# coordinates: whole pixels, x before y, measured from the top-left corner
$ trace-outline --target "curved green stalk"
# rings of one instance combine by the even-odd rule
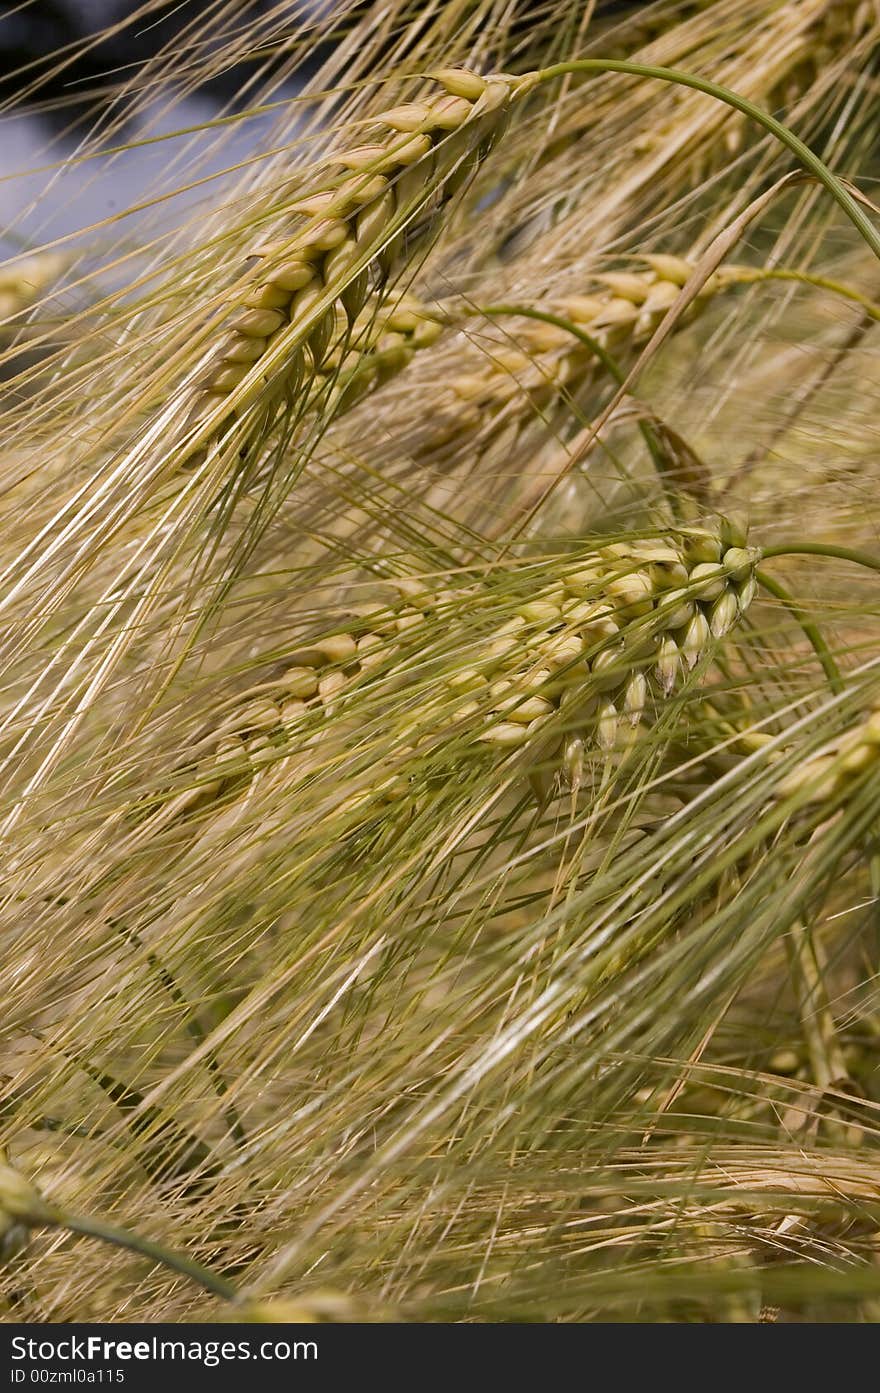
[[[212,1294],[233,1302],[239,1296],[236,1288],[228,1281],[196,1261],[127,1230],[89,1216],[73,1215],[53,1208],[50,1212],[52,1217],[46,1221],[51,1225],[125,1249],[148,1258],[191,1279]]]
[[[838,694],[844,690],[844,683],[838,667],[825,640],[818,627],[805,610],[800,606],[787,589],[760,569],[755,572],[758,583],[783,604],[799,625],[816,653],[833,693]]]
[[[567,319],[554,313],[516,304],[498,304],[479,307],[479,313],[487,317],[514,316],[528,318],[548,323],[570,333],[588,348],[619,387],[625,383],[625,374],[617,361],[594,336]],[[648,423],[640,420],[637,425],[666,492],[666,463],[664,454],[657,441],[656,435]],[[677,505],[667,490],[667,499],[675,513]]]
[[[731,283],[740,285],[755,284],[770,280],[774,280],[804,284],[848,300],[860,306],[868,317],[875,321],[880,321],[880,306],[863,294],[842,282],[813,273],[793,268],[779,267],[744,269],[737,268],[736,276],[731,278]]]
[[[796,543],[782,543],[761,549],[762,559],[766,560],[776,557],[800,555],[814,555],[828,558],[845,560],[880,573],[880,558],[871,556],[861,550],[843,547],[833,544],[804,542]]]
[[[786,126],[748,99],[727,88],[708,79],[676,69],[621,60],[595,58],[564,61],[540,70],[523,78],[524,85],[547,81],[573,73],[616,72],[627,75],[664,81],[695,90],[712,97],[739,111],[771,134],[793,154],[804,168],[825,188],[859,232],[876,256],[880,259],[880,234],[844,184],[818,156]]]

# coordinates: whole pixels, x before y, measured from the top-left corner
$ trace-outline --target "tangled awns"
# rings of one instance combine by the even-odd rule
[[[0,275],[0,908],[4,1007],[0,1059],[0,1304],[8,1320],[493,1321],[783,1322],[880,1320],[880,482],[877,434],[880,216],[870,198],[880,172],[880,8],[871,0],[471,3],[414,9],[400,1],[314,7],[222,4],[145,52],[59,97],[51,81],[61,54],[20,69],[0,121],[37,123],[47,158],[6,180]],[[133,183],[131,206],[105,214],[94,187],[122,170]]]

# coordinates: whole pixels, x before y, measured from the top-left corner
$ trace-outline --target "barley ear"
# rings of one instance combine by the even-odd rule
[[[501,134],[514,97],[523,85],[516,79],[498,75],[483,77],[464,69],[445,70],[435,79],[446,92],[389,110],[370,119],[372,143],[331,154],[309,188],[299,190],[287,206],[283,222],[269,240],[253,249],[258,265],[233,291],[238,303],[219,332],[188,417],[189,434],[184,453],[189,458],[228,428],[236,415],[270,392],[294,396],[308,390],[332,343],[340,305],[352,324],[364,308],[369,295],[381,292],[395,271],[414,256],[418,242],[432,233],[453,196],[473,174]]]

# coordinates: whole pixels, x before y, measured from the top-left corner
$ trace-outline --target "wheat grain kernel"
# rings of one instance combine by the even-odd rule
[[[603,649],[591,659],[589,665],[592,683],[598,691],[607,690],[617,685],[625,671],[625,656],[623,648],[615,646]]]
[[[726,580],[724,569],[718,562],[696,564],[691,570],[689,580],[689,589],[692,595],[701,600],[708,601],[716,600],[725,592]]]
[[[529,739],[528,728],[511,721],[499,723],[480,733],[479,740],[506,748],[512,748],[524,745]]]
[[[553,625],[560,622],[562,618],[562,612],[556,605],[536,600],[527,603],[521,606],[518,612],[522,619],[531,624]]]
[[[718,535],[705,529],[690,528],[683,535],[683,548],[686,559],[693,564],[719,563],[721,555],[721,542]]]
[[[516,705],[505,711],[506,718],[518,724],[527,724],[552,714],[555,708],[552,702],[545,698],[534,696],[522,700]]]
[[[250,337],[264,338],[272,334],[281,327],[285,320],[285,316],[277,310],[255,309],[239,314],[233,321],[232,326],[237,333]]]
[[[613,701],[607,700],[600,704],[597,716],[597,740],[601,749],[607,753],[613,751],[617,742],[618,726],[618,711]]]
[[[730,547],[723,553],[722,564],[732,580],[736,583],[743,583],[753,574],[755,554],[744,547]]]
[[[250,370],[250,364],[246,362],[237,362],[228,364],[218,369],[212,376],[207,385],[209,391],[221,394],[226,394],[236,388],[247,376]]]
[[[697,610],[688,624],[684,635],[681,641],[681,652],[688,670],[692,669],[699,660],[709,643],[711,635],[709,623],[701,610]]]
[[[233,336],[221,348],[220,356],[224,362],[250,364],[261,357],[267,347],[268,339],[264,337],[255,337]]]
[[[681,661],[681,653],[677,644],[671,636],[667,635],[659,643],[655,669],[658,681],[664,694],[668,696],[673,689],[677,680]]]
[[[639,671],[633,674],[627,683],[624,696],[623,709],[633,727],[638,726],[647,703],[648,692],[647,681],[643,673]]]
[[[242,297],[242,304],[249,308],[256,309],[276,310],[285,309],[290,303],[291,297],[290,293],[282,289],[275,283],[270,282],[253,288]]]
[[[315,267],[306,260],[289,260],[267,269],[266,273],[268,284],[277,287],[282,291],[292,294],[310,284],[316,277]]]
[[[349,633],[337,633],[316,640],[315,647],[326,661],[339,664],[350,662],[355,656],[357,652],[357,644]]]
[[[637,306],[644,302],[651,288],[644,276],[637,273],[625,272],[608,272],[595,277],[599,282],[612,290],[615,296],[622,298]]]
[[[465,98],[471,101],[477,101],[482,97],[486,89],[486,80],[470,70],[458,68],[443,68],[431,72],[430,76],[446,88],[448,92],[456,96]]]
[[[660,597],[658,605],[658,613],[662,616],[664,624],[672,630],[677,630],[688,625],[696,613],[696,604],[686,590],[668,590]]]
[[[291,697],[304,698],[313,696],[318,691],[318,677],[314,669],[309,667],[291,667],[284,673],[284,682],[286,691]]]
[[[723,638],[735,624],[739,616],[739,604],[736,594],[731,591],[726,591],[713,603],[709,618],[709,623],[712,634],[716,639]]]

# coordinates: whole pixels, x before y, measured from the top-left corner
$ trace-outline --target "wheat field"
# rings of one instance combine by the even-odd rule
[[[578,0],[218,4],[183,8],[177,37],[66,101],[23,70],[0,124],[41,108],[68,123],[35,172],[43,188],[4,232],[0,285],[0,811],[3,1019],[0,1058],[0,1303],[5,1321],[875,1322],[880,1316],[880,476],[876,418],[880,305],[880,8],[874,0],[698,0],[635,5]],[[30,235],[60,171],[126,170],[150,144],[160,156],[135,205],[83,214],[74,231]],[[193,124],[188,96],[232,72],[237,93]]]

